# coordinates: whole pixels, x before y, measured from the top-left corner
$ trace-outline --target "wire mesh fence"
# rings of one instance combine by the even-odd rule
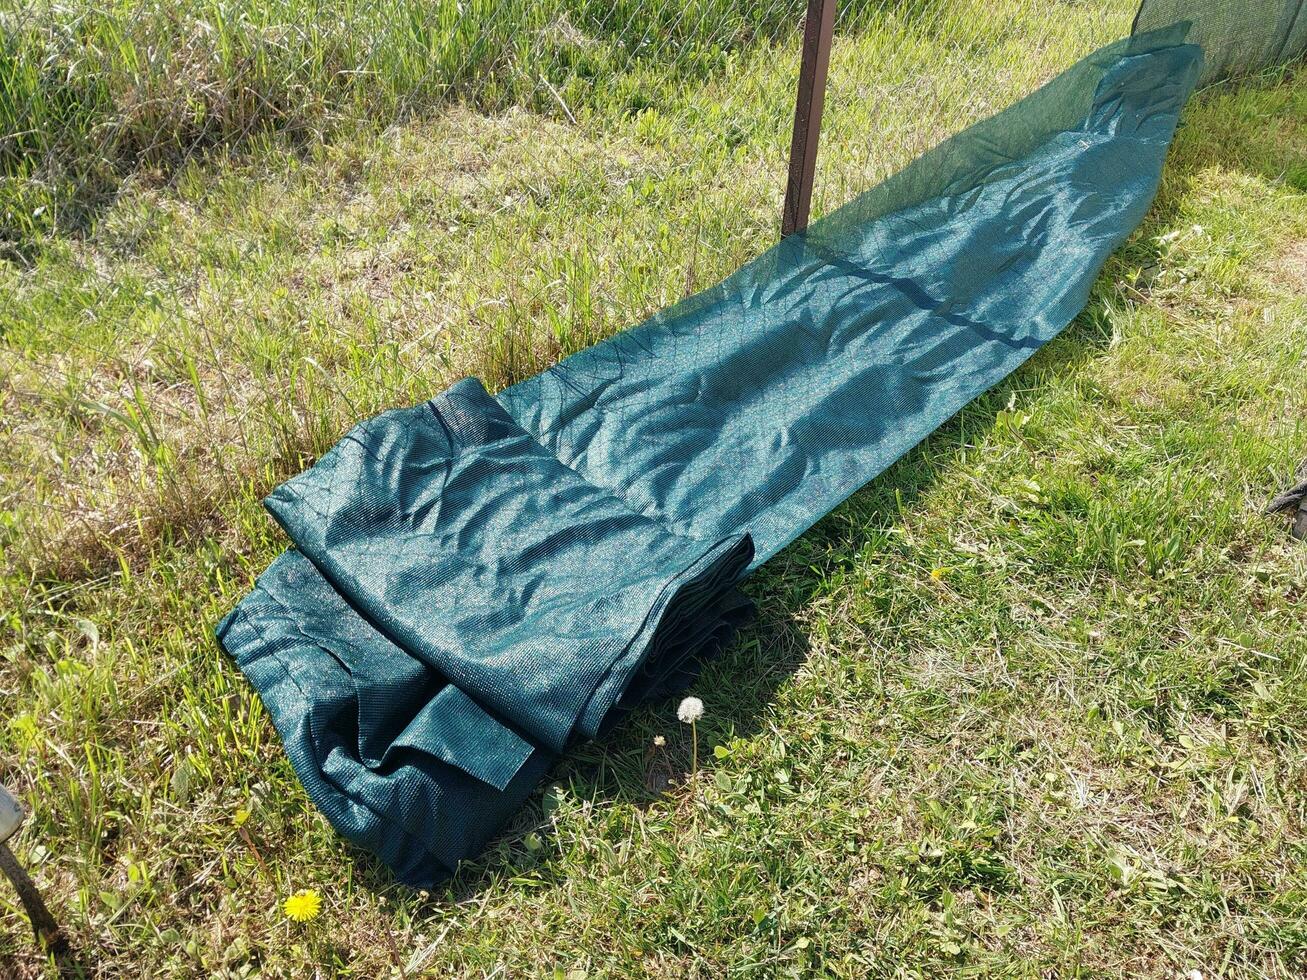
[[[171,3],[5,2],[0,19],[0,410],[0,546],[21,580],[92,580],[180,537],[250,536],[258,496],[334,442],[351,423],[387,407],[417,402],[467,373],[501,388],[709,284],[773,243],[779,226],[805,4],[800,0],[386,0],[183,0]],[[866,0],[839,5],[814,199],[814,216],[847,201],[949,134],[1009,104],[1096,47],[1128,32],[1135,5],[1127,0]]]

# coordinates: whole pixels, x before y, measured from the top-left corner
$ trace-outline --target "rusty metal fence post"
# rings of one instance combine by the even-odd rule
[[[782,218],[781,237],[805,230],[808,223],[823,103],[832,39],[836,0],[809,0],[805,23],[802,58],[797,93],[788,180]]]

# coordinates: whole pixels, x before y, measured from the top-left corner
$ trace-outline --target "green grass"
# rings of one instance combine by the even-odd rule
[[[697,778],[688,779],[689,735],[667,704],[641,712],[606,741],[576,751],[488,853],[436,894],[411,893],[342,842],[308,803],[254,694],[208,632],[285,543],[257,501],[366,413],[417,400],[466,372],[500,386],[709,283],[769,243],[775,231],[795,70],[793,45],[755,43],[691,86],[668,79],[640,112],[615,104],[572,122],[538,106],[453,104],[396,126],[288,146],[272,137],[238,155],[187,160],[163,183],[132,175],[88,230],[45,230],[38,250],[0,271],[0,549],[0,775],[35,811],[17,846],[86,956],[107,975],[522,975],[1149,976],[1296,977],[1307,971],[1307,550],[1258,512],[1306,453],[1307,85],[1291,75],[1204,96],[1187,111],[1156,207],[1100,279],[1089,308],[1063,336],[768,565],[749,585],[762,616],[693,689],[705,700]],[[818,207],[830,207],[965,122],[993,111],[1124,27],[1092,5],[1069,4],[1052,20],[1013,0],[1002,30],[977,23],[974,43],[885,20],[842,36],[833,66]],[[41,972],[20,914],[0,887],[0,973]],[[302,886],[323,892],[324,915],[304,928],[286,922],[277,903]]]
[[[165,176],[187,160],[275,134],[302,142],[410,116],[459,98],[489,109],[522,103],[536,109],[556,109],[569,98],[581,114],[616,104],[637,110],[649,102],[647,79],[692,83],[723,67],[735,51],[785,32],[795,8],[789,0],[682,0],[667,2],[447,0],[362,3],[352,0],[191,0],[165,3],[3,0],[0,8],[0,144],[1,238],[20,254],[30,240],[85,225],[111,199],[123,178],[143,168]],[[597,79],[614,80],[613,86],[586,84]]]
[[[165,182],[190,161],[247,152],[273,140],[284,148],[367,134],[394,121],[423,117],[455,101],[493,112],[515,105],[579,123],[659,109],[680,92],[732,73],[739,60],[779,42],[795,49],[804,0],[390,0],[378,4],[349,0],[70,0],[0,0],[0,254],[24,262],[51,237],[88,228],[132,177]],[[989,15],[980,0],[857,0],[841,7],[841,27],[851,33],[908,21],[929,31],[933,39],[967,45],[1023,31]]]

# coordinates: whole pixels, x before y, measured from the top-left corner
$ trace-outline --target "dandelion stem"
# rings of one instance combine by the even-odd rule
[[[691,721],[692,743],[692,754],[691,777],[692,783],[697,777],[697,722]]]

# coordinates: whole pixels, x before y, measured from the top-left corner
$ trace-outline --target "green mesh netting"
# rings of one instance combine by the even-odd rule
[[[1289,63],[1307,54],[1307,0],[1143,0],[1135,21],[1135,32],[1145,32],[1178,23],[1192,24],[1188,39],[1202,47],[1204,54],[1204,68],[1200,78],[1200,85]]]
[[[471,378],[424,404],[362,422],[312,468],[273,492],[266,505],[294,542],[218,628],[219,639],[258,688],[309,795],[342,834],[381,857],[405,882],[429,884],[475,854],[531,793],[560,752],[611,727],[633,705],[683,689],[750,613],[737,582],[1060,332],[1083,307],[1104,260],[1140,222],[1152,200],[1180,112],[1201,70],[1202,56],[1181,24],[1145,31],[1097,52],[1012,108],[952,138],[801,235],[780,243],[718,285],[493,397]],[[1241,49],[1233,43],[1217,56],[1228,71]]]

